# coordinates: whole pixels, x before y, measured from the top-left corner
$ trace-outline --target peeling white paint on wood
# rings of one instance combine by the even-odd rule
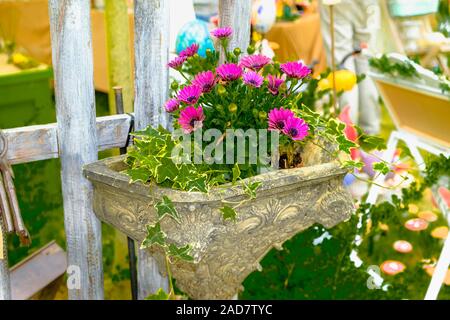
[[[97,136],[95,116],[95,103],[93,79],[93,64],[90,13],[90,0],[85,0],[49,0],[49,7],[50,22],[57,116],[57,137],[62,169],[61,176],[64,207],[65,226],[68,258],[68,266],[81,271],[70,276],[79,278],[80,287],[69,288],[69,299],[103,299],[103,278],[101,232],[101,224],[93,213],[92,198],[92,185],[82,175],[82,166],[97,160]]]

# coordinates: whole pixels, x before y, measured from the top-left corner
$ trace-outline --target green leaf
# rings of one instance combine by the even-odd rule
[[[356,161],[348,160],[343,163],[343,167],[347,169],[352,169],[356,168],[356,169],[360,170],[364,167],[364,163],[360,161]]]
[[[340,150],[348,154],[350,154],[350,149],[358,146],[353,142],[347,139],[345,136],[341,135],[336,138],[336,140],[339,145],[339,150]]]
[[[169,244],[168,251],[168,255],[176,259],[179,259],[184,261],[191,262],[194,260],[192,256],[189,255],[192,248],[189,244],[184,246],[185,247],[177,247],[177,246],[173,244]]]
[[[169,295],[163,290],[165,289],[160,288],[153,294],[152,294],[145,298],[145,300],[169,300]]]
[[[165,180],[169,180],[174,181],[177,176],[179,171],[175,163],[169,158],[161,158],[161,165],[156,168],[156,179],[157,183],[161,183],[165,181]]]
[[[375,136],[362,134],[359,139],[358,142],[359,144],[363,149],[367,151],[376,150],[382,150],[386,149],[385,139]]]
[[[165,233],[161,231],[160,225],[159,222],[154,225],[147,225],[147,235],[145,239],[143,241],[141,245],[141,248],[148,248],[156,244],[161,246],[165,246],[166,244],[166,237]]]
[[[225,205],[224,207],[220,208],[221,213],[222,211],[223,218],[224,220],[228,220],[229,219],[233,221],[236,221],[236,218],[237,214],[234,208],[230,207]]]
[[[131,182],[140,181],[144,182],[145,183],[149,180],[152,175],[151,171],[144,167],[139,167],[135,168],[131,168],[126,170],[127,175],[130,176],[131,180]]]
[[[249,182],[249,183],[244,185],[244,190],[247,195],[250,199],[255,199],[256,197],[256,192],[258,188],[262,185],[262,182],[258,181],[254,182]]]
[[[377,163],[373,163],[373,169],[376,171],[380,172],[384,175],[388,174],[391,171],[389,166],[384,162],[375,162]]]
[[[169,216],[179,223],[180,223],[180,217],[177,211],[172,202],[168,197],[164,195],[161,201],[155,204],[154,208],[155,206],[158,216],[159,220],[162,220],[165,216]]]
[[[239,177],[240,177],[241,173],[238,163],[235,163],[235,164],[232,170],[232,182],[234,185]]]

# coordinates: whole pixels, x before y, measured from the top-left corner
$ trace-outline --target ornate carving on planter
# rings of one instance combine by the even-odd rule
[[[165,194],[171,199],[181,216],[181,224],[177,223],[171,219],[164,219],[160,225],[168,237],[168,241],[180,245],[191,244],[194,263],[180,262],[173,265],[172,271],[178,287],[194,299],[230,299],[242,288],[241,283],[251,272],[260,269],[260,260],[274,247],[279,249],[284,242],[303,230],[317,223],[329,228],[349,218],[353,209],[353,202],[342,186],[344,171],[335,164],[329,163],[296,169],[282,170],[262,174],[252,179],[262,181],[256,199],[247,202],[238,209],[237,221],[223,221],[220,209],[222,205],[221,200],[237,201],[246,196],[240,186],[234,186],[207,194],[183,192],[135,183],[129,184],[128,177],[118,171],[118,164],[124,158],[118,157],[108,159],[89,165],[85,169],[85,174],[94,184],[94,211],[101,220],[114,226],[137,241],[141,241],[146,237],[145,225],[156,221],[154,203]],[[152,249],[158,261],[163,262],[162,252]]]

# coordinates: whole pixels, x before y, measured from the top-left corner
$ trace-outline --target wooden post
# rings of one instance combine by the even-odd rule
[[[135,0],[135,6],[134,10],[135,20],[135,105],[136,129],[142,129],[150,125],[156,126],[160,124],[167,127],[168,123],[168,117],[164,109],[164,105],[168,97],[169,78],[167,65],[168,61],[170,36],[169,29],[169,1],[165,0]]]
[[[163,107],[168,95],[168,71],[167,67],[169,47],[169,5],[167,0],[134,0],[135,29],[135,102],[134,106],[136,131],[151,125],[156,126],[160,124],[167,127],[168,119],[163,111]],[[149,255],[147,251],[139,250],[138,257],[138,283],[139,287],[138,298],[142,299],[162,288],[168,291],[168,282],[166,277],[162,276],[154,258]]]
[[[92,186],[82,175],[82,166],[97,160],[97,141],[93,76],[93,64],[90,13],[90,0],[49,0],[49,9],[55,89],[57,116],[57,133],[62,171],[61,175],[64,207],[65,227],[67,243],[68,265],[73,272],[68,278],[69,290],[69,299],[103,299],[102,245],[101,240],[101,224],[93,213],[92,198]]]
[[[105,7],[106,35],[107,43],[108,65],[109,93],[110,114],[116,114],[114,87],[118,86],[122,87],[123,103],[125,112],[129,113],[133,111],[133,86],[131,69],[130,40],[128,9],[127,4],[125,0],[105,0]]]
[[[0,300],[11,300],[11,289],[9,269],[8,264],[7,249],[6,234],[5,229],[3,225],[3,219],[0,213]]]
[[[241,48],[243,52],[245,52],[250,42],[250,30],[251,10],[252,0],[219,0],[219,22],[221,27],[229,26],[233,28],[233,35],[229,44],[228,48],[232,50],[237,47]]]

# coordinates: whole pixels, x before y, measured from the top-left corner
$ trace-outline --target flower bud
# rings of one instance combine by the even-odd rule
[[[173,90],[177,90],[179,86],[177,81],[173,81],[171,84],[171,89]]]
[[[231,113],[236,113],[238,108],[236,104],[235,103],[231,103],[228,107],[228,111]]]
[[[251,45],[247,48],[247,53],[250,55],[254,54],[255,50],[255,47]]]
[[[222,85],[218,85],[217,88],[217,93],[220,95],[225,95],[226,93],[226,88]]]
[[[266,120],[267,118],[267,113],[264,111],[259,111],[259,115],[258,113],[260,120]]]
[[[241,49],[239,48],[235,48],[233,52],[236,57],[238,57],[241,53]]]
[[[260,117],[259,116],[259,110],[257,108],[253,108],[252,111],[253,116],[256,118]]]

